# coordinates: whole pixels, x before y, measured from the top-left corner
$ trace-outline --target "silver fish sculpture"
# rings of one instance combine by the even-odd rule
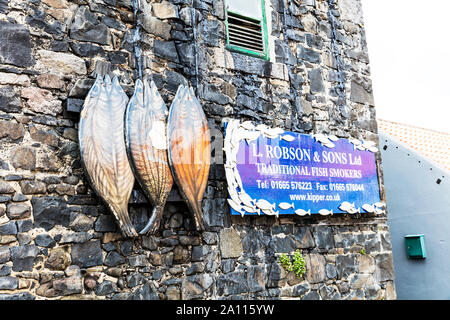
[[[262,210],[274,210],[275,208],[275,203],[273,204],[269,203],[268,201],[263,199],[259,199],[256,203],[256,206]]]
[[[366,212],[370,213],[374,213],[375,211],[375,210],[374,206],[373,206],[369,204],[365,204],[362,207]]]
[[[349,142],[353,144],[354,146],[358,146],[362,144],[363,143],[359,140],[355,139],[349,139]]]
[[[243,190],[243,185],[238,169],[237,171],[237,167],[236,166],[233,170],[234,174],[235,181],[236,181],[241,191]]]
[[[289,204],[291,203],[289,203],[283,202],[278,205],[280,209],[285,210],[287,210],[291,208],[294,209],[294,203]]]
[[[256,214],[260,215],[260,209],[255,208],[257,207],[252,207],[244,206],[242,208],[248,213],[258,213]]]
[[[317,212],[321,215],[325,216],[329,215],[333,215],[333,210],[322,209]]]
[[[227,199],[228,202],[231,208],[232,208],[237,212],[241,214],[241,216],[244,216],[245,214],[246,213],[242,211],[242,206],[241,206],[235,202],[231,199]]]
[[[334,142],[338,141],[340,139],[336,136],[334,135],[330,135],[329,134],[328,139]]]
[[[277,135],[277,136],[282,134],[286,131],[284,129],[277,127],[269,129],[267,131],[268,134],[273,135]]]
[[[385,207],[385,203],[381,202],[378,202],[374,203],[374,206],[378,208],[382,208]]]
[[[343,211],[347,211],[346,212],[352,208],[354,208],[354,202],[353,204],[345,201],[338,207]]]
[[[166,118],[168,113],[167,108],[154,82],[137,80],[135,91],[128,105],[125,116],[125,133],[128,156],[135,176],[141,187],[144,193],[154,207],[152,214],[146,226],[140,232],[140,234],[153,234],[158,230],[163,214],[165,204],[173,185],[173,181],[168,161],[167,152]]]
[[[245,129],[248,130],[254,130],[256,128],[251,121],[247,121],[243,122],[240,126]]]
[[[255,207],[254,202],[255,204],[255,200],[251,198],[248,194],[242,191],[239,194],[239,198],[242,202],[245,205],[249,207]]]
[[[232,200],[238,204],[241,204],[241,201],[237,193],[235,188],[232,188],[228,187],[229,194]]]
[[[335,144],[331,142],[327,142],[329,143],[324,143],[323,145],[328,148],[334,148],[335,146]]]
[[[243,137],[247,142],[248,143],[249,141],[253,141],[258,139],[260,135],[260,132],[258,131],[247,131],[243,136]]]
[[[296,138],[290,135],[286,134],[286,135],[281,136],[281,140],[282,139],[288,142],[292,142],[292,141],[296,140]]]
[[[124,134],[124,114],[129,99],[121,87],[116,76],[112,81],[107,74],[104,79],[98,76],[87,97],[80,115],[79,130],[79,141],[81,161],[85,169],[89,181],[93,189],[106,204],[115,217],[123,234],[127,237],[137,237],[138,235],[131,221],[128,211],[128,203],[131,195],[135,180],[127,155]]]
[[[362,145],[358,145],[357,144],[356,149],[360,151],[364,151],[365,149]]]
[[[279,217],[279,211],[275,211],[271,209],[266,210],[262,210],[261,208],[261,212],[262,212],[266,215]]]
[[[353,207],[351,208],[347,211],[349,214],[353,214],[360,213],[360,208],[357,209]]]
[[[311,211],[310,209],[307,211],[306,211],[302,209],[298,209],[295,211],[295,215],[296,214],[300,216],[311,215]]]

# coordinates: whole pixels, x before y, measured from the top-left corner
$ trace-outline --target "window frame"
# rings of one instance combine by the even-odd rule
[[[252,17],[243,15],[242,13],[233,11],[228,9],[228,5],[225,1],[225,13],[226,35],[226,49],[232,51],[255,57],[263,59],[269,61],[270,59],[269,40],[267,24],[267,17],[266,13],[265,0],[261,0],[262,20],[257,19]],[[228,21],[228,11],[239,17],[251,20],[262,23],[262,27],[264,51],[263,53],[258,52],[235,45],[230,44],[229,28]]]

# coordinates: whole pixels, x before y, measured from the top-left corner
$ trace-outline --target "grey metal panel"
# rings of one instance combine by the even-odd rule
[[[382,155],[382,163],[388,210],[388,224],[390,228],[394,262],[396,291],[398,299],[450,299],[450,177],[449,172],[443,169],[387,134],[380,132],[380,148]],[[427,258],[422,260],[412,260],[407,258],[403,237],[408,234],[424,234]]]

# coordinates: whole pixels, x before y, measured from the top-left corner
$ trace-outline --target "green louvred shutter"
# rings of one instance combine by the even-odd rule
[[[268,40],[267,31],[267,26],[264,0],[248,0],[244,1],[240,0],[227,0],[226,15],[227,39],[227,49],[249,55],[269,60]]]

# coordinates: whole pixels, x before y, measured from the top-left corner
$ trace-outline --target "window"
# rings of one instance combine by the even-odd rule
[[[265,10],[265,0],[226,0],[226,15],[227,41],[227,49],[249,55],[269,60],[267,22]]]

